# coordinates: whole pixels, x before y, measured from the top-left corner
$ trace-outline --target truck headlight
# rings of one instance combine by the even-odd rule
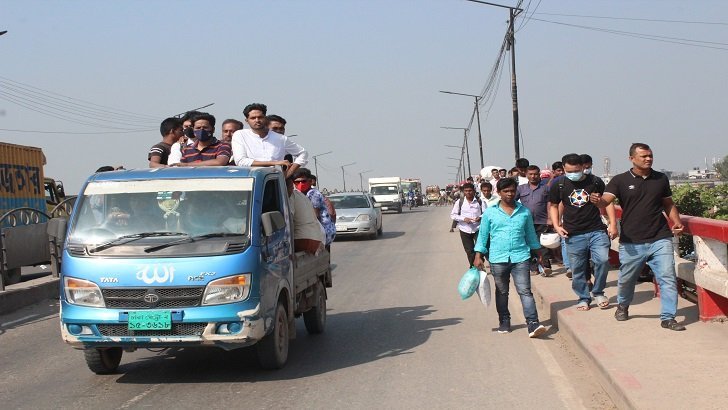
[[[248,297],[250,290],[250,284],[251,274],[242,274],[211,281],[206,287],[202,299],[202,305],[212,305],[230,303],[243,300]]]
[[[356,221],[370,221],[370,215],[366,214],[360,214],[356,219]]]
[[[99,287],[95,283],[85,280],[68,277],[64,277],[64,288],[66,299],[69,303],[77,305],[95,307],[105,307],[105,305],[101,291]]]

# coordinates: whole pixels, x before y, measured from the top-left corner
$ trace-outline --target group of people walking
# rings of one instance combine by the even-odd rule
[[[610,301],[605,292],[609,267],[610,241],[620,235],[619,253],[621,265],[618,280],[615,319],[621,321],[628,320],[637,280],[644,266],[649,265],[660,287],[661,309],[660,319],[662,328],[679,331],[686,328],[676,321],[677,293],[672,236],[682,233],[682,227],[667,176],[652,169],[653,153],[648,144],[636,143],[629,148],[630,170],[611,179],[608,184],[591,173],[592,160],[588,155],[568,154],[552,166],[552,174],[542,178],[543,172],[523,158],[515,162],[518,174],[508,178],[493,175],[497,194],[484,195],[493,182],[481,181],[481,198],[476,197],[474,184],[465,182],[461,187],[463,198],[455,202],[450,217],[457,225],[469,265],[486,271],[486,264],[494,277],[496,307],[499,317],[498,333],[508,333],[511,328],[511,317],[508,308],[508,296],[511,276],[521,301],[530,337],[538,337],[547,331],[540,323],[531,288],[530,274],[552,275],[548,249],[540,245],[548,235],[558,234],[561,238],[562,258],[572,280],[571,286],[577,298],[575,310],[590,311],[593,301],[600,309],[609,309]],[[617,199],[623,210],[619,228],[614,203]],[[602,219],[602,208],[606,214],[607,224]],[[668,225],[663,212],[669,217],[672,227]]]

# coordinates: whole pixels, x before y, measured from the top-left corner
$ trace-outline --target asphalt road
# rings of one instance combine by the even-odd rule
[[[456,287],[467,263],[457,232],[449,233],[449,209],[429,207],[384,216],[384,235],[376,240],[337,239],[332,248],[334,288],[329,289],[327,329],[323,335],[308,336],[301,322],[291,348],[287,367],[278,371],[260,371],[250,350],[228,352],[206,349],[173,349],[155,352],[144,350],[124,354],[119,374],[97,377],[86,368],[82,353],[64,345],[60,339],[56,301],[46,301],[0,318],[0,406],[5,409],[20,408],[216,408],[344,408],[348,409],[381,408],[455,409],[478,408],[609,408],[613,406],[591,375],[589,368],[553,328],[541,340],[528,339],[518,298],[511,301],[514,331],[504,335],[494,332],[498,319],[493,305],[486,310],[476,297],[461,302]],[[544,323],[549,324],[548,312],[539,312]]]

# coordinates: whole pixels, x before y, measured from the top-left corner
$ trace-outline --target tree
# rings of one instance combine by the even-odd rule
[[[726,155],[723,159],[715,164],[715,169],[718,173],[719,174],[719,178],[724,181],[728,181],[728,155]]]

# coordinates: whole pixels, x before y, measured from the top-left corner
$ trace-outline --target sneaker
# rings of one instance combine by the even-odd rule
[[[682,325],[678,323],[675,319],[671,319],[669,320],[665,320],[661,322],[661,327],[664,328],[675,331],[683,331],[687,329]]]
[[[544,334],[547,330],[545,327],[537,322],[536,322],[528,324],[528,326],[529,338],[536,338]]]
[[[573,274],[571,270],[567,268],[566,273],[567,274],[565,274],[567,278],[572,279]]]
[[[625,321],[629,319],[628,306],[618,305],[614,315],[616,320],[619,321]],[[664,322],[663,323],[663,327],[665,327]]]
[[[510,319],[500,320],[500,324],[497,331],[502,334],[509,333],[511,329]]]

